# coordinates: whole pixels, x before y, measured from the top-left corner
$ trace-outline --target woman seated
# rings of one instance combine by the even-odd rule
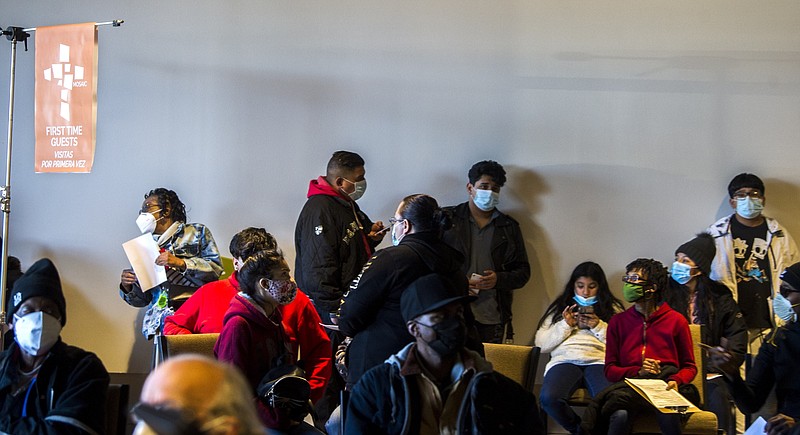
[[[611,294],[604,272],[600,266],[593,262],[584,262],[575,267],[563,292],[548,308],[539,323],[534,342],[544,353],[550,353],[550,361],[546,366],[540,398],[544,410],[570,433],[578,433],[581,420],[568,404],[568,400],[577,388],[587,387],[592,397],[610,385],[604,374],[603,367],[605,355],[607,322],[614,314],[623,310],[622,302]]]
[[[187,218],[184,205],[173,190],[158,188],[147,193],[136,222],[143,234],[150,233],[162,251],[154,263],[167,267],[167,282],[150,289],[142,289],[132,268],[123,270],[121,275],[120,296],[130,305],[136,307],[148,306],[143,322],[142,331],[146,338],[150,338],[162,332],[164,317],[170,314],[199,287],[208,282],[216,281],[223,271],[217,246],[210,231],[204,225],[195,223],[186,223]]]
[[[704,325],[702,339],[703,344],[715,347],[720,346],[735,356],[733,364],[738,367],[743,363],[747,344],[747,328],[739,308],[727,286],[709,279],[711,265],[716,253],[716,247],[712,236],[702,233],[695,238],[681,245],[675,252],[675,261],[672,266],[670,283],[664,298],[671,308],[684,316],[690,324]],[[705,383],[706,399],[706,408],[717,416],[718,428],[728,431],[731,426],[731,394],[719,370],[713,367],[707,367],[708,375]]]
[[[282,254],[275,250],[259,251],[244,261],[237,274],[241,291],[231,300],[229,308],[224,317],[222,330],[214,348],[216,359],[230,363],[240,369],[255,392],[263,381],[273,381],[275,372],[286,372],[296,363],[289,340],[283,328],[281,313],[277,306],[289,304],[296,295],[297,287],[290,274],[289,267]],[[305,407],[305,415],[311,409],[307,389],[305,403],[291,402],[284,403],[287,407],[271,406],[267,400],[255,399],[260,419],[269,428],[295,433],[319,433],[310,426],[297,419],[298,407]]]

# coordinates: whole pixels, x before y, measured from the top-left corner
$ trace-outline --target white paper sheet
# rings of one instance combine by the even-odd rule
[[[167,280],[165,268],[155,264],[155,260],[160,254],[160,249],[150,233],[146,233],[122,244],[124,250],[142,289],[146,291],[164,282]]]
[[[744,435],[763,435],[765,431],[765,427],[767,422],[762,417],[758,417],[744,433]]]
[[[666,390],[667,384],[664,380],[658,379],[638,379],[626,378],[625,382],[636,390],[657,408],[663,412],[670,412],[670,410],[683,409],[694,413],[696,409],[693,404],[689,401],[676,390]]]

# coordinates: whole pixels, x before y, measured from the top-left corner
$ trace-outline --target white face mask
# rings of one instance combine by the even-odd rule
[[[346,194],[354,201],[358,201],[365,193],[367,187],[367,183],[366,179],[359,181],[355,182],[345,179],[347,181],[351,183],[355,186],[355,191]]]
[[[157,220],[153,214],[154,213],[146,212],[144,213],[140,213],[136,220],[136,223],[140,230],[142,234],[151,233],[155,232]]]
[[[40,311],[27,314],[21,317],[15,314],[13,327],[15,340],[22,350],[26,353],[33,356],[40,356],[46,354],[58,340],[62,327],[60,320],[49,314]]]

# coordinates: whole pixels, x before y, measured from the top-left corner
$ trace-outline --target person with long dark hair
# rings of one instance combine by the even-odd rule
[[[539,322],[534,342],[543,352],[550,353],[551,359],[546,366],[540,398],[544,410],[563,427],[571,433],[578,433],[581,419],[566,402],[576,389],[585,386],[592,396],[610,385],[603,372],[607,323],[613,315],[623,310],[623,305],[611,292],[603,269],[596,263],[588,261],[575,267],[561,295],[551,303]]]
[[[733,298],[730,290],[724,285],[711,279],[709,275],[716,250],[714,239],[708,234],[702,233],[680,246],[675,252],[675,261],[672,265],[670,283],[664,295],[664,299],[671,308],[684,316],[689,323],[704,325],[702,339],[704,344],[715,347],[720,346],[735,356],[733,364],[738,367],[743,363],[747,345],[747,327],[740,310]],[[718,428],[729,431],[731,426],[730,392],[722,377],[717,376],[706,380],[706,407],[717,416]],[[708,366],[708,373],[721,373],[717,368]]]

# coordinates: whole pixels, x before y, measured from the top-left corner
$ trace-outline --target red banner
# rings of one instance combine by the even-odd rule
[[[97,71],[97,32],[95,23],[78,24],[37,28],[35,34],[36,48],[35,85],[35,172],[61,172],[84,173],[91,172],[95,147]]]

